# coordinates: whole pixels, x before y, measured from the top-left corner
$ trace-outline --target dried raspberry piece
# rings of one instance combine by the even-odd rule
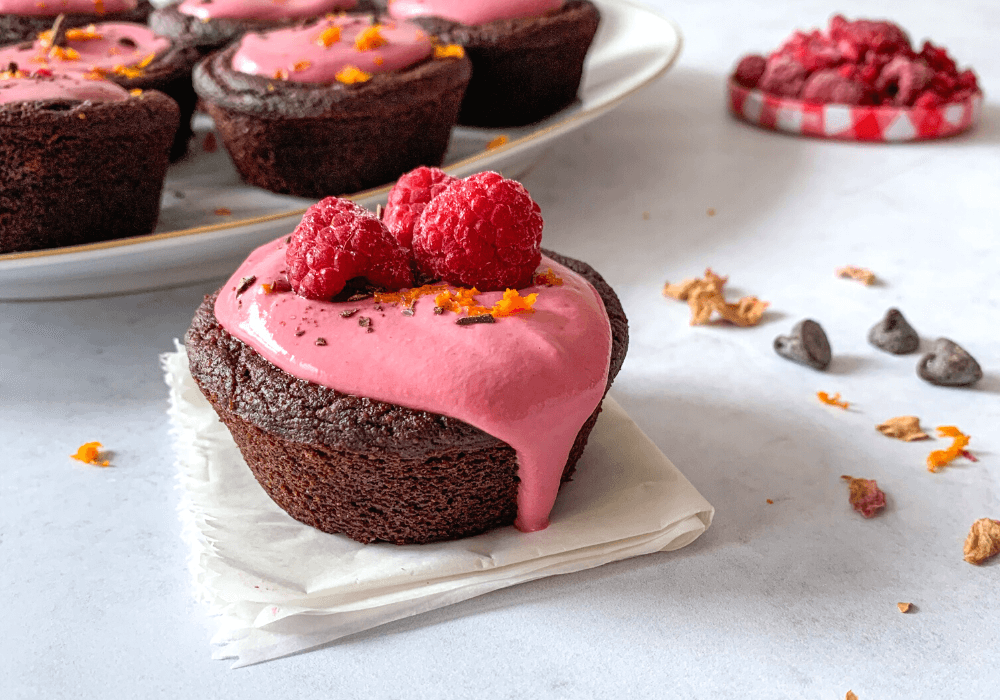
[[[932,90],[926,90],[920,94],[914,102],[914,107],[929,108],[935,108],[945,103],[945,99]]]
[[[817,30],[807,33],[796,31],[781,47],[777,53],[792,58],[810,72],[838,66],[843,60],[843,56],[836,42]]]
[[[904,30],[894,23],[887,21],[860,20],[850,21],[840,15],[836,15],[830,20],[829,35],[845,54],[857,54],[858,59],[870,51],[877,53],[893,55],[903,54],[909,57],[913,55],[912,47],[908,36]]]
[[[413,251],[419,270],[432,277],[453,284],[485,291],[523,288],[531,284],[533,274],[540,262],[540,246],[543,224],[539,207],[520,183],[506,179],[496,172],[482,172],[452,184],[427,205],[415,226],[413,238]]]
[[[884,104],[893,104],[901,106],[908,106],[913,104],[920,93],[930,82],[933,76],[933,71],[920,59],[912,60],[904,56],[897,56],[884,67],[876,82],[875,86]]]
[[[412,285],[412,274],[408,252],[402,247],[374,214],[350,201],[333,197],[328,197],[309,208],[291,236],[286,252],[289,282],[297,294],[308,298],[329,300],[342,291],[349,280],[362,276],[372,284],[386,289],[395,290]]]
[[[751,89],[757,87],[766,67],[766,60],[763,56],[757,55],[748,55],[740,61],[734,73],[734,79],[738,84]]]
[[[936,73],[943,73],[950,76],[957,76],[957,66],[955,62],[948,54],[944,47],[936,47],[929,41],[925,41],[919,55],[930,68]]]
[[[401,176],[390,192],[382,221],[400,244],[407,249],[411,249],[414,225],[422,212],[431,199],[442,192],[449,185],[458,180],[438,168],[421,166]]]
[[[806,69],[794,59],[788,56],[776,53],[771,55],[767,60],[766,66],[758,87],[762,90],[776,95],[788,97],[798,97],[805,82],[807,75]]]
[[[838,69],[828,69],[815,72],[804,83],[801,93],[801,99],[810,102],[844,104],[855,105],[862,104],[866,93],[864,86],[849,77],[844,77]]]

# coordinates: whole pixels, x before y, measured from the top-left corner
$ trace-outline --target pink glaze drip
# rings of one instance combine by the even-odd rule
[[[303,19],[323,16],[328,13],[353,9],[357,4],[357,0],[209,0],[185,0],[176,6],[179,12],[205,20],[215,18],[268,20]]]
[[[368,18],[344,16],[326,19],[307,28],[292,28],[245,35],[232,59],[232,68],[240,72],[271,77],[287,74],[289,80],[308,83],[333,83],[338,73],[350,65],[369,74],[389,72],[405,68],[427,58],[433,51],[431,40],[417,25],[404,22],[382,25],[381,35],[388,43],[375,49],[360,51],[355,47],[355,38],[372,24]],[[317,44],[317,38],[329,27],[340,27],[341,33],[340,40],[328,46]]]
[[[133,10],[138,6],[138,0],[0,0],[0,14],[10,14],[34,16],[54,16],[64,13],[92,14],[98,16],[110,13],[115,13]]]
[[[438,17],[468,25],[481,24],[497,20],[540,16],[562,7],[565,0],[390,0],[388,7],[389,15],[399,19],[408,19],[416,17]]]
[[[577,274],[543,256],[539,271],[550,267],[565,283],[559,287],[527,287],[521,294],[539,292],[533,313],[500,318],[493,324],[459,326],[454,313],[435,314],[433,296],[421,297],[414,306],[415,316],[404,316],[397,306],[385,304],[379,313],[373,301],[336,303],[311,301],[290,292],[265,294],[260,283],[285,278],[285,244],[283,238],[256,249],[223,287],[214,307],[217,320],[231,334],[246,343],[274,365],[295,376],[346,393],[452,417],[473,425],[514,447],[517,454],[520,480],[516,526],[526,533],[546,528],[565,464],[579,429],[599,404],[605,391],[611,352],[611,328],[602,300],[590,284]],[[483,305],[493,305],[503,294],[491,291],[477,297]],[[258,279],[241,295],[236,295],[242,279],[253,275]],[[373,333],[358,325],[360,316],[371,318]],[[340,310],[359,308],[351,318],[340,317]],[[317,336],[326,339],[327,346],[316,346]]]
[[[103,23],[94,26],[96,34],[100,35],[101,39],[68,39],[66,46],[78,52],[80,57],[76,59],[67,59],[47,55],[47,51],[37,39],[29,49],[21,49],[14,45],[0,49],[0,67],[15,62],[22,70],[31,71],[43,68],[59,73],[83,73],[98,69],[111,72],[116,66],[134,67],[151,54],[157,55],[171,48],[170,40],[155,34],[146,26],[133,23]],[[128,40],[135,44],[128,46]],[[125,44],[121,43],[122,38],[126,40]]]
[[[54,99],[102,102],[127,100],[130,94],[118,85],[105,80],[89,80],[76,75],[58,74],[50,77],[31,76],[27,77],[0,79],[0,104]]]

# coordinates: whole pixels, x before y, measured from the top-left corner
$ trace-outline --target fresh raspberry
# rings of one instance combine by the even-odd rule
[[[807,101],[828,104],[844,104],[855,105],[862,104],[866,92],[864,86],[849,77],[845,77],[838,69],[828,69],[815,72],[805,81],[801,93],[801,99]]]
[[[422,211],[434,196],[439,194],[450,184],[458,180],[439,169],[432,167],[420,166],[399,178],[389,194],[386,208],[383,217],[383,222],[400,244],[409,251],[412,247],[413,228]]]
[[[912,60],[904,56],[897,56],[883,68],[875,85],[882,99],[882,104],[893,104],[901,106],[912,106],[917,97],[930,83],[934,72],[920,59]]]
[[[481,291],[516,289],[528,286],[540,261],[540,246],[543,224],[540,209],[520,183],[506,179],[494,172],[483,172],[454,183],[430,202],[423,211],[414,229],[413,249],[418,267],[423,273],[457,286],[474,287]]]
[[[798,97],[807,76],[807,72],[803,66],[794,59],[786,55],[775,53],[769,57],[758,87],[765,92],[787,97]]]
[[[301,296],[328,301],[341,292],[349,280],[360,277],[374,285],[391,291],[412,285],[413,280],[408,251],[403,249],[374,214],[350,201],[333,197],[327,197],[309,208],[291,236],[286,252],[288,279],[293,289]]]
[[[741,59],[734,73],[733,79],[739,84],[747,88],[755,88],[758,84],[764,72],[766,65],[766,60],[763,56],[757,55],[749,55]]]

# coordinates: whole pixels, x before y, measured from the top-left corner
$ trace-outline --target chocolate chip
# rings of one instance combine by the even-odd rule
[[[373,306],[373,309],[380,312],[383,311],[383,307],[381,304],[377,304]]]
[[[444,308],[439,306],[435,306],[434,309],[434,313],[435,315],[439,315],[443,314],[445,310]]]
[[[372,321],[370,317],[359,317],[358,322],[360,327],[370,328],[372,324]]]
[[[289,282],[285,279],[279,279],[281,278],[273,280],[271,287],[273,292],[278,293],[290,292],[292,288]]]
[[[369,293],[359,293],[351,296],[346,300],[350,302],[364,300],[369,298],[373,295]]]
[[[136,48],[138,45],[136,41],[129,37],[125,36],[119,38],[118,43],[124,46],[131,48]]]
[[[315,341],[315,345],[320,346],[326,346],[327,342],[325,338],[321,337],[317,337]]]
[[[240,296],[250,288],[257,279],[255,275],[251,275],[253,276],[243,277],[236,291],[236,296]]]
[[[340,316],[344,318],[349,318],[360,310],[356,307],[355,309],[345,310],[340,312]]]
[[[819,370],[827,369],[832,357],[831,349],[826,334],[818,323],[810,319],[805,319],[794,326],[790,335],[786,336],[778,336],[774,341],[774,350],[781,356],[794,362],[810,366]]]
[[[489,314],[483,314],[481,315],[468,317],[464,317],[457,319],[456,323],[461,326],[480,324],[490,324],[495,323],[495,318]]]
[[[305,334],[305,331],[303,330],[298,330],[294,333],[296,337],[300,337]]]
[[[983,375],[980,365],[969,353],[960,346],[947,338],[938,338],[934,343],[930,352],[921,357],[917,367],[918,377],[930,383],[942,386],[967,386],[973,384],[981,379]]]
[[[868,342],[872,345],[887,352],[898,355],[910,353],[916,351],[919,346],[919,336],[897,308],[890,308],[882,319],[869,330],[868,337]]]
[[[11,61],[8,65],[7,72],[12,73],[18,73],[18,63]],[[31,46],[28,47],[31,48]]]

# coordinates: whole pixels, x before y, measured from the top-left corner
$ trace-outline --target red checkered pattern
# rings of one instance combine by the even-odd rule
[[[819,104],[781,97],[743,87],[731,81],[729,85],[729,108],[736,117],[760,127],[796,134],[838,140],[880,142],[901,142],[930,140],[956,135],[973,127],[979,120],[983,94],[977,93],[965,100],[931,108],[884,106],[858,106],[838,104]]]

